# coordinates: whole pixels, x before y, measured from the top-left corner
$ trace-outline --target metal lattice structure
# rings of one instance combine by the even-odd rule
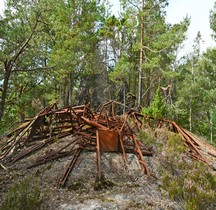
[[[0,149],[1,152],[0,161],[4,163],[13,163],[41,149],[54,142],[56,138],[60,139],[66,137],[70,138],[70,142],[62,147],[51,151],[45,155],[38,156],[34,162],[29,168],[37,166],[56,159],[67,156],[71,156],[71,161],[66,170],[63,174],[59,182],[59,186],[64,186],[70,173],[73,169],[80,154],[84,150],[95,151],[97,162],[97,175],[100,180],[101,176],[101,152],[114,152],[121,153],[126,163],[126,153],[135,153],[144,172],[150,179],[151,173],[145,160],[145,156],[152,156],[154,153],[153,149],[144,145],[137,137],[137,133],[144,128],[153,127],[157,128],[163,125],[168,126],[170,130],[181,134],[184,140],[183,144],[188,148],[188,155],[193,158],[204,162],[210,165],[209,161],[206,159],[197,147],[197,143],[193,135],[183,129],[174,122],[162,119],[157,119],[132,111],[128,112],[124,117],[116,116],[112,100],[101,106],[100,112],[95,112],[90,109],[90,104],[71,107],[67,107],[59,109],[55,102],[41,111],[32,119],[24,123],[13,129],[3,138],[4,142]]]

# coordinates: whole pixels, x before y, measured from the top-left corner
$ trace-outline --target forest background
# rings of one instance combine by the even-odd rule
[[[209,140],[212,144],[216,144],[216,48],[214,47],[201,51],[200,47],[202,40],[200,32],[195,36],[192,53],[186,53],[179,58],[179,51],[186,38],[186,34],[191,21],[187,15],[179,23],[171,24],[166,22],[166,10],[169,0],[121,0],[121,11],[118,16],[112,15],[110,1],[89,0],[6,0],[3,14],[0,19],[0,132],[4,133],[13,123],[32,117],[40,110],[52,102],[57,100],[59,107],[82,104],[90,100],[92,107],[96,108],[108,99],[112,99],[119,102],[123,105],[120,114],[132,108],[157,117],[163,117],[175,121],[183,127]],[[209,15],[210,26],[212,30],[212,36],[216,41],[216,1]]]

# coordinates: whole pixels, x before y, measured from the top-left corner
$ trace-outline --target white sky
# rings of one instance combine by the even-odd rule
[[[3,12],[4,6],[4,0],[0,0],[0,14],[4,13]]]
[[[187,14],[191,19],[191,24],[188,31],[188,39],[184,44],[185,46],[184,51],[187,52],[192,51],[193,40],[194,40],[199,30],[201,33],[202,38],[204,42],[201,46],[201,49],[204,50],[208,47],[212,47],[216,46],[216,42],[211,38],[212,30],[210,29],[209,20],[209,13],[211,9],[213,9],[214,4],[215,0],[169,0],[169,5],[167,8],[167,22],[171,23],[172,24],[180,22]],[[119,10],[119,1],[117,0],[109,0],[110,2],[113,6],[113,11],[116,15],[117,14]],[[4,0],[0,0],[0,13],[1,15],[4,8]]]
[[[191,23],[188,30],[188,34],[187,35],[188,39],[185,43],[185,52],[192,51],[192,47],[193,43],[198,31],[202,32],[201,33],[202,38],[204,42],[201,46],[201,50],[204,50],[209,47],[213,47],[216,46],[216,42],[211,38],[211,34],[214,32],[210,29],[209,17],[211,8],[212,9],[213,9],[215,0],[169,0],[169,5],[167,8],[167,22],[172,23],[176,23],[180,22],[187,14],[191,19]]]

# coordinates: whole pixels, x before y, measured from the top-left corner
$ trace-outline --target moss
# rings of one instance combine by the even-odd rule
[[[53,162],[50,162],[47,166],[47,170],[50,170],[52,168]]]
[[[94,185],[94,190],[98,191],[99,190],[110,188],[116,185],[115,184],[113,181],[112,181],[108,179],[107,180],[103,174],[102,173],[101,178],[97,177],[96,178]]]
[[[84,183],[86,182],[82,179],[77,179],[79,180],[74,180],[76,181],[72,182],[68,188],[70,190],[75,190],[76,191],[84,188]]]
[[[143,208],[143,204],[142,204],[139,202],[134,201],[130,201],[126,208],[127,209],[142,209]]]
[[[95,180],[94,189],[94,190],[98,191],[96,190],[102,190],[103,188],[102,182],[98,180],[96,182]]]

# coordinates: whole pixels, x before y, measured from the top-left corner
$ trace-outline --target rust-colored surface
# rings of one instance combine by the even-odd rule
[[[7,133],[1,141],[3,141],[0,148],[1,155],[0,160],[3,164],[14,163],[25,157],[34,153],[50,144],[54,143],[56,139],[60,139],[66,136],[72,140],[68,144],[61,147],[44,155],[37,157],[35,161],[29,166],[29,168],[66,156],[72,156],[71,162],[62,176],[59,182],[59,186],[64,186],[69,175],[75,166],[78,157],[83,150],[96,151],[97,169],[97,176],[101,178],[101,152],[118,152],[123,154],[124,161],[126,162],[126,153],[135,153],[145,174],[150,178],[151,172],[145,159],[145,156],[152,156],[154,153],[151,147],[147,147],[138,139],[137,134],[141,129],[148,128],[160,128],[166,125],[170,130],[181,134],[183,138],[183,144],[188,148],[187,153],[191,158],[204,162],[211,166],[209,161],[200,150],[201,145],[196,137],[176,124],[175,122],[163,119],[155,119],[137,112],[131,111],[127,113],[123,118],[115,114],[114,101],[109,101],[103,105],[99,111],[90,110],[90,104],[70,107],[66,107],[59,109],[56,103],[53,103],[39,112],[34,118],[18,126]],[[207,153],[214,155],[216,154],[215,150],[211,148]]]
[[[119,152],[119,136],[118,131],[114,130],[108,130],[98,129],[99,138],[100,146],[102,152]]]

